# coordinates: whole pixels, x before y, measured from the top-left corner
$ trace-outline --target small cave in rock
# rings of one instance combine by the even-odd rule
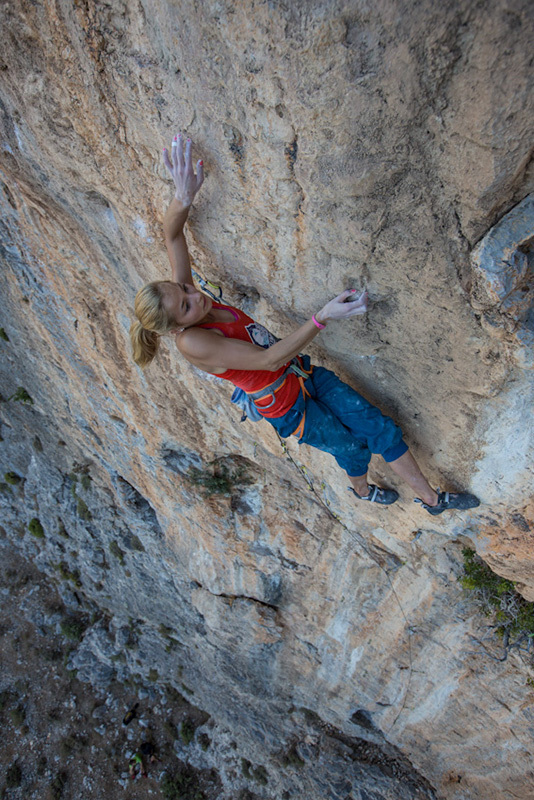
[[[372,717],[370,713],[364,709],[357,709],[351,716],[351,722],[366,730],[371,731],[375,731],[377,730],[372,720]]]
[[[161,455],[166,467],[178,474],[186,477],[192,468],[197,469],[202,469],[202,460],[198,454],[194,451],[186,448],[179,448],[172,445],[167,445],[161,450]]]
[[[116,484],[120,497],[127,506],[136,512],[139,516],[153,531],[159,537],[163,537],[163,532],[158,521],[157,516],[155,511],[147,499],[124,478],[117,476],[116,480]]]

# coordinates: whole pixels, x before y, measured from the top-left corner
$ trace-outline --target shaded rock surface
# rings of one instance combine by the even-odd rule
[[[24,478],[1,493],[4,528],[44,571],[63,577],[66,603],[85,595],[118,620],[118,635],[135,646],[137,661],[113,662],[115,643],[89,632],[76,658],[79,670],[125,678],[133,670],[190,687],[202,708],[246,742],[250,764],[263,764],[261,753],[291,750],[298,727],[292,709],[306,708],[344,736],[391,743],[446,798],[527,798],[531,790],[532,696],[527,667],[516,656],[502,663],[490,658],[485,626],[457,586],[462,543],[471,542],[496,571],[518,582],[527,599],[534,599],[532,472],[528,419],[531,410],[529,229],[515,242],[520,256],[501,297],[480,265],[478,244],[533,192],[531,15],[528,3],[401,3],[207,4],[188,2],[37,3],[21,0],[1,7],[4,44],[0,59],[1,189],[1,437],[2,470]],[[134,293],[145,282],[168,274],[160,223],[170,194],[160,151],[178,128],[191,135],[205,162],[207,179],[192,214],[188,235],[197,270],[224,286],[227,301],[239,303],[280,336],[348,285],[367,286],[373,303],[367,318],[330,326],[310,350],[315,361],[334,368],[399,422],[432,484],[476,490],[483,503],[475,512],[432,518],[413,505],[405,485],[394,509],[357,506],[347,499],[346,482],[330,457],[287,442],[288,453],[306,469],[315,492],[285,455],[268,425],[240,425],[226,386],[188,366],[166,345],[157,363],[143,374],[130,359],[128,336]],[[243,476],[226,493],[208,496],[190,468],[211,474],[222,460]],[[309,772],[308,797],[324,797],[317,772]],[[378,458],[371,477],[397,485]],[[26,531],[33,517],[43,526],[41,539]]]

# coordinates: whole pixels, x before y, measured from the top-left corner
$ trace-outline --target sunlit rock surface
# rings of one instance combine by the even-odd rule
[[[118,665],[94,632],[78,662],[100,661],[100,674],[157,671],[162,680],[186,683],[202,708],[235,733],[251,763],[267,764],[271,754],[305,742],[304,709],[343,735],[395,750],[411,762],[423,782],[404,796],[375,783],[376,797],[424,797],[424,777],[447,800],[529,798],[532,791],[533,692],[528,669],[514,653],[505,662],[457,581],[463,544],[471,542],[496,571],[518,582],[527,599],[534,599],[530,342],[532,262],[529,221],[513,247],[522,254],[498,290],[479,259],[485,241],[532,193],[532,14],[528,2],[452,3],[315,3],[71,2],[17,2],[2,5],[0,66],[2,309],[1,466],[26,480],[2,492],[3,527],[50,574],[61,559],[80,575],[77,591],[94,599],[120,621],[139,620],[136,648]],[[414,504],[406,485],[395,508],[379,509],[355,504],[333,459],[290,441],[287,449],[316,487],[313,493],[266,423],[241,425],[227,386],[183,363],[169,340],[156,364],[142,374],[130,360],[128,334],[135,292],[144,282],[169,275],[161,234],[162,214],[171,195],[160,152],[179,128],[192,137],[208,176],[191,216],[188,236],[197,270],[225,287],[225,297],[283,336],[346,286],[367,287],[372,301],[368,316],[328,327],[310,350],[317,363],[329,364],[404,426],[407,439],[434,486],[472,489],[482,498],[479,510],[434,518]],[[310,766],[257,790],[272,798],[301,785],[309,798],[358,796],[357,782],[321,784],[323,772]],[[189,468],[211,471],[215,459],[237,478],[228,495],[206,495]],[[394,477],[377,458],[371,476],[397,487]],[[34,539],[25,529],[34,516],[43,524],[45,539]],[[34,404],[7,400],[23,386]]]

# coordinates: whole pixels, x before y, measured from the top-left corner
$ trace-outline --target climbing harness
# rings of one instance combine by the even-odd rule
[[[294,357],[282,375],[273,382],[260,389],[253,392],[246,392],[242,388],[236,387],[231,397],[231,402],[237,405],[242,411],[241,422],[248,420],[256,422],[263,419],[263,415],[257,410],[256,401],[272,396],[272,401],[269,405],[260,407],[263,411],[269,408],[276,402],[275,393],[283,386],[289,374],[297,375],[303,396],[309,396],[309,392],[304,388],[304,382],[311,373],[313,369],[307,370],[303,366],[301,357]],[[223,292],[220,286],[203,278],[199,273],[192,269],[192,274],[199,284],[204,292],[214,300],[220,302],[223,298]],[[293,435],[300,439],[303,433],[305,416],[305,411],[301,420]]]
[[[252,421],[258,421],[264,418],[256,405],[256,401],[272,396],[272,402],[265,406],[261,406],[262,411],[272,407],[276,401],[275,393],[285,384],[287,377],[291,374],[297,375],[301,390],[304,396],[310,396],[304,385],[304,380],[311,374],[312,369],[306,370],[300,357],[294,357],[286,369],[275,381],[260,389],[253,392],[248,392],[238,387],[234,390],[230,401],[242,409],[242,416],[240,421],[243,422],[248,418]],[[296,430],[292,435],[296,435],[301,438],[304,427],[305,410],[303,416]]]

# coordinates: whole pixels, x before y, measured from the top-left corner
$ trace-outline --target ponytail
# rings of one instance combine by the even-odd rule
[[[130,328],[130,336],[132,347],[133,358],[137,365],[144,369],[153,360],[158,351],[158,336],[155,332],[145,329],[139,321],[134,321]]]
[[[153,282],[144,286],[137,294],[135,300],[135,312],[138,320],[133,322],[130,328],[130,336],[132,347],[133,360],[144,369],[154,358],[158,351],[159,337],[169,332],[176,326],[175,320],[170,318],[163,306],[163,292],[161,287],[164,282]]]

